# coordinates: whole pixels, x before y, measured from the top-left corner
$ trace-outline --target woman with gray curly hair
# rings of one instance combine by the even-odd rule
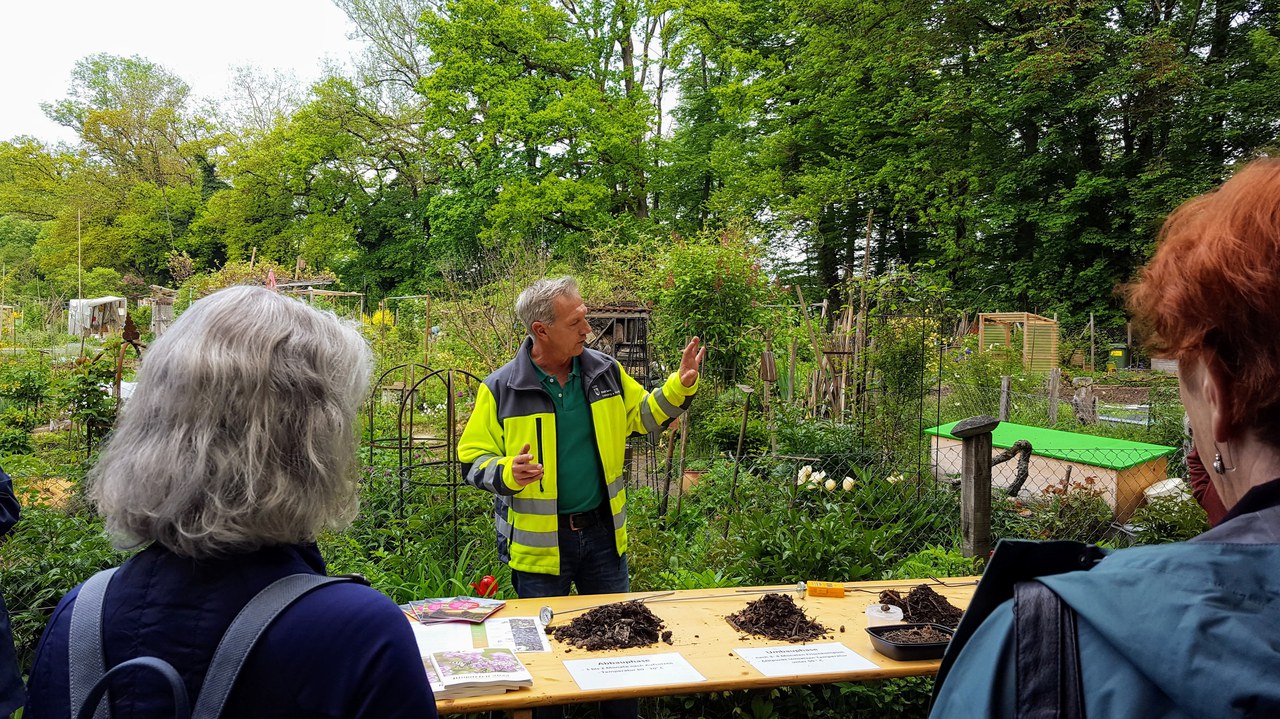
[[[357,450],[355,421],[370,375],[370,351],[357,330],[334,316],[262,288],[235,287],[195,302],[144,356],[138,386],[90,477],[90,493],[117,548],[146,547],[123,565],[109,581],[102,602],[102,650],[107,668],[140,656],[158,657],[174,665],[190,698],[199,695],[218,644],[237,613],[262,589],[291,574],[325,575],[325,565],[313,540],[321,530],[346,526],[356,511]],[[412,631],[402,612],[389,598],[363,584],[348,582],[322,586],[292,603],[270,624],[250,651],[226,701],[223,717],[435,717],[435,706]],[[44,632],[29,679],[28,719],[73,716],[69,659],[72,612],[85,584],[63,598]],[[144,717],[172,715],[171,693],[165,683],[133,671],[112,682],[109,704],[115,716]]]

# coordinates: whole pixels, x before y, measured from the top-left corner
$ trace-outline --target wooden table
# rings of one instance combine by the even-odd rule
[[[534,678],[534,687],[497,695],[441,700],[436,704],[441,715],[506,710],[518,719],[526,719],[534,706],[569,704],[614,699],[688,694],[937,674],[940,660],[899,662],[880,655],[872,647],[866,631],[865,609],[883,589],[896,589],[903,593],[924,582],[959,608],[967,608],[977,577],[942,580],[963,586],[945,587],[926,579],[851,583],[845,598],[805,597],[796,603],[813,619],[827,627],[832,640],[819,639],[812,643],[839,642],[876,665],[876,669],[852,672],[766,677],[732,651],[736,648],[793,645],[761,638],[745,637],[724,619],[761,595],[739,594],[736,588],[685,590],[651,600],[647,605],[673,632],[672,644],[660,643],[649,647],[590,652],[551,639],[552,653],[519,653]],[[679,652],[707,681],[693,683],[588,691],[579,688],[562,662],[567,660],[670,653]],[[653,596],[657,592],[563,597],[509,601],[495,616],[536,616],[541,606],[550,606],[557,612],[608,602]],[[745,588],[741,590],[772,589],[794,595],[794,586]],[[577,613],[555,617],[553,627],[581,615]]]

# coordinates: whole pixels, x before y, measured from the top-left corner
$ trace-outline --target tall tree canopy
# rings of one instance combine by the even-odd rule
[[[67,265],[80,238],[87,263],[151,281],[166,281],[170,256],[183,252],[202,269],[253,256],[288,265],[298,257],[376,295],[417,292],[450,281],[481,287],[503,273],[502,256],[579,261],[604,247],[642,243],[658,252],[674,237],[753,227],[780,272],[839,301],[839,286],[850,274],[912,264],[952,288],[952,301],[972,309],[1028,310],[1077,318],[1092,310],[1115,322],[1123,316],[1113,290],[1144,260],[1165,212],[1224,178],[1233,163],[1275,146],[1280,122],[1280,6],[1269,0],[1038,1],[702,0],[334,0],[354,22],[367,53],[350,75],[327,77],[305,91],[252,67],[237,71],[237,100],[203,117],[182,80],[144,58],[91,55],[76,65],[65,98],[46,107],[50,116],[80,133],[79,147],[48,147],[26,137],[0,144],[0,219],[5,219],[5,252],[36,278]]]

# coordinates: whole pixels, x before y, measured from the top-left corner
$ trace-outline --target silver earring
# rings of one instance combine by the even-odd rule
[[[1217,474],[1221,475],[1236,469],[1235,467],[1227,467],[1224,462],[1221,454],[1215,445],[1215,455],[1212,463],[1212,467]]]

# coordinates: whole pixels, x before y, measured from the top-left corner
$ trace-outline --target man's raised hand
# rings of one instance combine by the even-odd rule
[[[698,379],[700,366],[705,356],[706,351],[705,347],[700,347],[700,337],[694,336],[683,350],[679,372],[681,383],[686,387],[692,387]]]

